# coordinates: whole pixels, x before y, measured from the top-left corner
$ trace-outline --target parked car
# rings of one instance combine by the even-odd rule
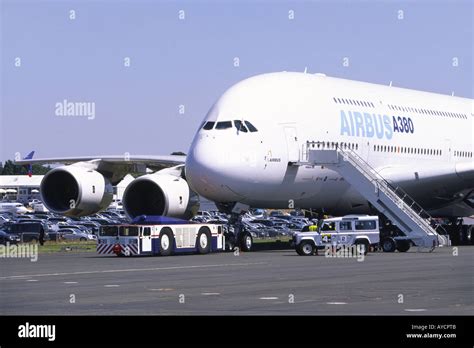
[[[289,229],[295,231],[301,231],[306,225],[307,224],[296,222],[291,222],[288,226]]]
[[[11,220],[6,216],[4,215],[0,215],[0,225],[1,225],[9,221]]]
[[[38,219],[36,219],[32,217],[30,218],[21,218],[16,220],[16,223],[36,223],[45,224],[44,220]]]
[[[255,219],[253,220],[249,220],[249,223],[257,223],[262,224],[268,227],[272,228],[276,225],[275,224],[272,220],[264,219]]]
[[[278,219],[287,221],[291,221],[294,217],[290,215],[272,215],[270,216],[274,219]]]
[[[249,213],[254,218],[264,218],[266,214],[266,213],[264,209],[251,209]]]
[[[35,213],[37,212],[44,213],[49,212],[49,209],[41,202],[37,203],[34,203],[32,206],[32,208]]]
[[[47,223],[50,224],[67,223],[67,224],[71,223],[72,220],[68,219],[70,218],[62,217],[49,217]]]
[[[101,225],[107,225],[120,223],[111,219],[101,218],[91,218],[90,221],[96,222],[100,224]]]
[[[14,223],[5,227],[5,230],[10,234],[16,234],[20,236],[21,241],[26,242],[31,242],[31,241],[35,242],[39,241],[40,233],[42,229],[45,232],[44,236],[44,240],[48,239],[47,229],[44,224],[35,222],[24,222],[20,223]]]
[[[198,211],[196,216],[201,216],[207,218],[212,218],[212,216],[210,212],[206,211]]]
[[[98,223],[91,221],[86,221],[82,222],[78,222],[74,225],[82,226],[81,225],[86,227],[91,233],[97,235],[99,231],[101,225]]]
[[[35,213],[31,216],[33,216],[33,218],[43,220],[47,220],[50,216],[45,213]]]
[[[126,216],[119,213],[117,212],[119,211],[105,211],[100,214],[104,216],[108,219],[123,221],[128,219],[127,218]]]
[[[75,240],[84,241],[97,240],[97,236],[93,235],[94,234],[85,233],[79,230],[71,228],[67,228],[65,229],[60,229],[58,232],[61,238],[61,239],[68,240]]]
[[[62,225],[56,229],[48,232],[48,235],[50,240],[59,241],[64,240],[64,234],[67,233],[71,232],[86,233],[79,229],[71,227],[65,228],[62,227]]]
[[[31,207],[35,206],[34,205],[34,204],[43,203],[38,199],[32,199],[28,201],[27,205]]]
[[[4,245],[8,243],[11,244],[16,244],[20,242],[20,236],[16,234],[11,234],[6,232],[2,230],[0,230],[0,244],[4,244]]]

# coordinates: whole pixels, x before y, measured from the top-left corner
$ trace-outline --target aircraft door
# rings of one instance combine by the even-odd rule
[[[363,140],[360,142],[359,149],[359,156],[367,162],[369,161],[370,146],[370,142],[368,141]]]
[[[297,136],[296,128],[292,127],[285,127],[284,129],[287,146],[288,156],[288,162],[298,162],[299,160],[299,148]]]

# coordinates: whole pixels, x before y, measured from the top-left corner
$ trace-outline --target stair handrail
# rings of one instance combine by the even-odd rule
[[[348,160],[363,174],[370,179],[371,183],[379,189],[382,188],[385,194],[396,204],[399,204],[392,196],[392,192],[398,200],[401,200],[404,210],[409,215],[415,217],[414,221],[424,230],[427,232],[433,231],[438,234],[444,235],[448,234],[444,228],[439,224],[433,226],[434,220],[430,214],[425,210],[404,190],[399,186],[396,187],[391,184],[376,170],[366,161],[351,148],[343,149],[338,143],[334,143],[335,149],[320,149],[318,146],[318,150],[336,150],[338,154],[342,154],[344,160]],[[322,144],[323,142],[306,141],[306,157],[309,153],[309,144]],[[381,186],[377,186],[376,183],[381,183]],[[426,220],[430,221],[429,224]]]

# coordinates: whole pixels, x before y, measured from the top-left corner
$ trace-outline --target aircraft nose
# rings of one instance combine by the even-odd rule
[[[211,200],[218,201],[240,201],[247,195],[247,191],[253,188],[248,184],[256,180],[256,171],[257,159],[255,150],[250,142],[246,143],[231,133],[213,134],[201,134],[197,135],[188,153],[185,166],[186,176],[188,183],[193,190],[199,194]]]
[[[217,147],[214,140],[201,135],[194,142],[186,158],[185,170],[186,174],[186,178],[191,188],[199,194],[206,196],[215,191],[218,186],[218,169],[221,163],[222,154]]]

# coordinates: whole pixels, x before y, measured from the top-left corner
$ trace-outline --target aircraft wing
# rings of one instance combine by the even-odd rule
[[[82,166],[91,169],[96,170],[108,178],[114,183],[119,181],[127,174],[145,174],[148,168],[154,171],[176,166],[184,165],[186,156],[175,155],[161,156],[133,155],[124,154],[113,156],[89,156],[67,157],[47,158],[29,159],[25,158],[14,162],[19,165],[32,164],[52,164],[61,163],[61,164]]]

